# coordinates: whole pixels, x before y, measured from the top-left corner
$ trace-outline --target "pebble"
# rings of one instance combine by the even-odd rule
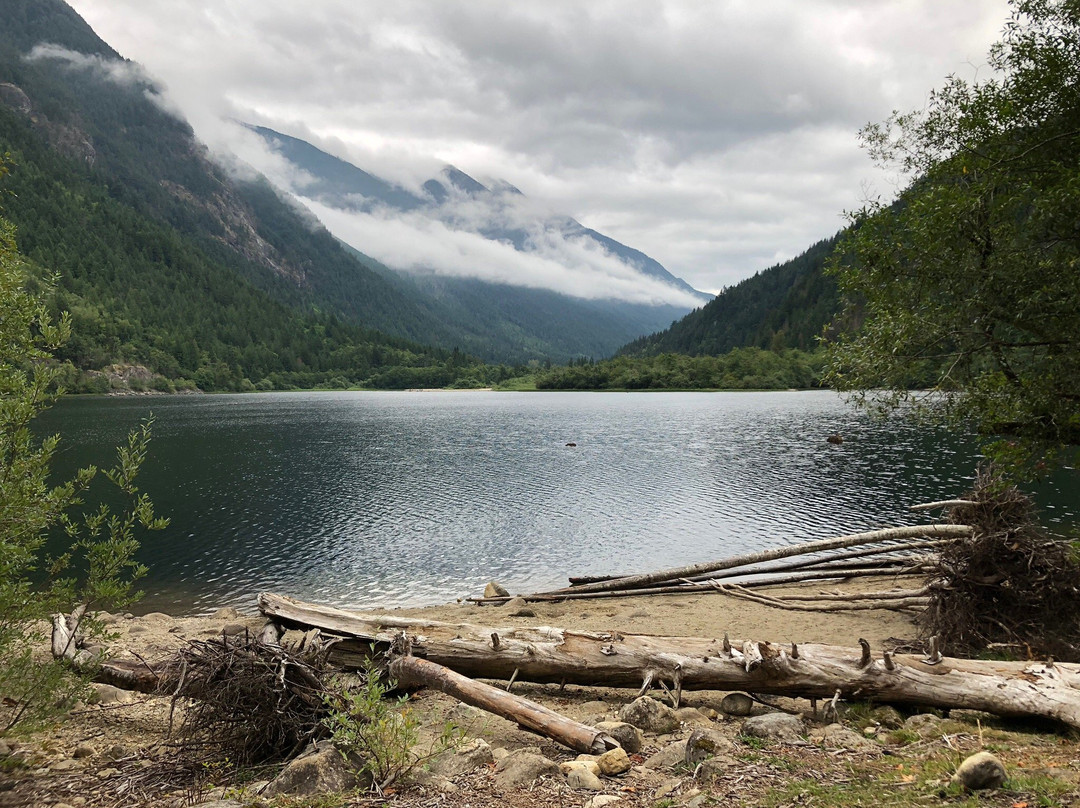
[[[570,770],[567,774],[567,782],[570,787],[576,789],[595,791],[602,791],[604,787],[603,783],[594,773],[583,767],[578,767]]]

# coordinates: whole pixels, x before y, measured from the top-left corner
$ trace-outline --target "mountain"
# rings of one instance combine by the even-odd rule
[[[764,270],[723,291],[709,303],[687,315],[664,331],[632,341],[618,351],[618,355],[647,357],[673,353],[695,356],[718,355],[742,347],[814,349],[818,338],[840,309],[838,290],[833,279],[823,273],[825,262],[834,251],[839,235],[816,243],[798,257]]]
[[[17,224],[20,250],[43,275],[55,274],[54,306],[71,312],[76,335],[60,356],[82,369],[96,369],[115,362],[142,362],[174,382],[194,380],[206,388],[235,389],[248,385],[276,386],[354,383],[450,384],[468,362],[446,350],[423,348],[411,340],[452,345],[454,331],[432,318],[423,300],[366,266],[260,176],[237,179],[210,159],[186,122],[177,119],[136,65],[121,59],[72,9],[59,0],[0,0],[0,154],[11,153],[12,171],[0,195],[0,214]],[[401,366],[414,372],[389,378],[380,374]]]
[[[537,287],[543,285],[524,273],[494,280],[466,268],[447,271],[438,266],[391,267],[409,277],[417,287],[456,310],[460,322],[510,316],[523,335],[555,334],[555,340],[544,335],[538,344],[548,345],[548,358],[563,360],[584,355],[603,356],[633,337],[665,326],[711,298],[673,275],[651,257],[583,225],[571,217],[539,211],[518,189],[505,181],[481,182],[451,165],[413,191],[376,176],[305,141],[262,126],[248,126],[298,171],[303,180],[290,182],[289,190],[341,212],[406,222],[423,229],[433,222],[455,234],[475,235],[495,245],[510,245],[517,254],[552,262],[564,271],[578,263],[593,264],[618,276],[644,278],[654,299],[622,300],[614,286],[607,290],[601,279],[592,297]],[[493,260],[485,253],[476,263]],[[512,254],[502,259],[513,265]],[[352,246],[364,251],[362,242]],[[584,332],[582,322],[591,322]]]
[[[524,194],[511,184],[500,180],[492,181],[490,188],[452,165],[445,166],[439,176],[427,180],[422,186],[422,194],[416,193],[369,173],[298,138],[286,135],[264,126],[247,125],[250,130],[260,135],[272,149],[306,174],[311,180],[298,189],[304,195],[338,209],[368,212],[379,207],[404,212],[427,209],[439,215],[439,209],[443,208],[441,219],[454,221],[454,203],[461,198],[484,202],[492,208],[490,220],[481,223],[479,230],[487,239],[512,243],[519,251],[529,251],[529,241],[538,228],[551,228],[567,239],[583,239],[641,273],[681,291],[702,303],[712,298],[669,272],[659,262],[643,253],[582,225],[571,217],[537,213],[530,209],[518,217],[520,225],[507,224],[504,208],[526,198]]]

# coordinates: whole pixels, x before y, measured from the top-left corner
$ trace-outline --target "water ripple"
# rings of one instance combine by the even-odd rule
[[[346,606],[368,607],[441,602],[477,592],[492,578],[519,592],[563,585],[568,574],[635,572],[914,520],[906,505],[960,493],[969,482],[978,456],[965,438],[894,419],[879,423],[845,406],[831,393],[645,394],[325,393],[120,400],[72,399],[50,412],[44,427],[65,433],[64,466],[100,463],[151,405],[158,421],[143,484],[173,525],[144,544],[142,559],[152,567],[143,608],[201,612],[223,604],[250,606],[257,591],[274,590]],[[1075,496],[1050,487],[1042,499],[1050,523],[1071,530],[1080,507]],[[846,437],[839,447],[824,442],[833,431]]]

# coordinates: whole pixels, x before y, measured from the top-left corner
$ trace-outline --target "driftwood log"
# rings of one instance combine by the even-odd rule
[[[462,702],[513,721],[528,729],[546,736],[580,753],[600,754],[619,745],[615,740],[593,727],[574,721],[539,704],[469,678],[428,660],[412,656],[397,656],[389,665],[390,676],[399,686],[409,688],[423,686],[441,691]]]
[[[387,649],[405,637],[412,653],[470,677],[600,686],[639,687],[643,693],[662,682],[671,684],[677,702],[682,689],[736,690],[797,697],[863,699],[946,708],[978,709],[1004,716],[1038,716],[1080,728],[1080,664],[1005,662],[945,658],[935,649],[928,658],[873,651],[865,640],[853,648],[811,644],[787,645],[750,641],[736,645],[723,638],[672,637],[581,631],[547,627],[495,627],[359,614],[265,593],[258,597],[264,615],[287,626],[313,628],[344,638],[332,648],[330,663],[352,668],[370,653],[371,644]]]

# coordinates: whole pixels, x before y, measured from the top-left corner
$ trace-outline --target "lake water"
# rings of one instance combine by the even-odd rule
[[[145,537],[140,558],[151,567],[140,609],[194,614],[228,604],[251,608],[256,592],[270,590],[351,608],[439,603],[479,593],[492,578],[516,592],[564,586],[568,575],[645,571],[854,531],[921,521],[907,505],[959,495],[969,483],[978,457],[970,440],[896,419],[880,422],[847,406],[834,393],[641,393],[329,392],[206,396],[66,399],[42,418],[44,428],[64,435],[58,469],[107,464],[129,430],[151,411],[157,420],[141,486],[172,521],[168,530]],[[1069,531],[1077,520],[1078,497],[1061,482],[1043,487],[1038,498],[1051,529]],[[846,439],[837,447],[824,440],[835,431]]]

